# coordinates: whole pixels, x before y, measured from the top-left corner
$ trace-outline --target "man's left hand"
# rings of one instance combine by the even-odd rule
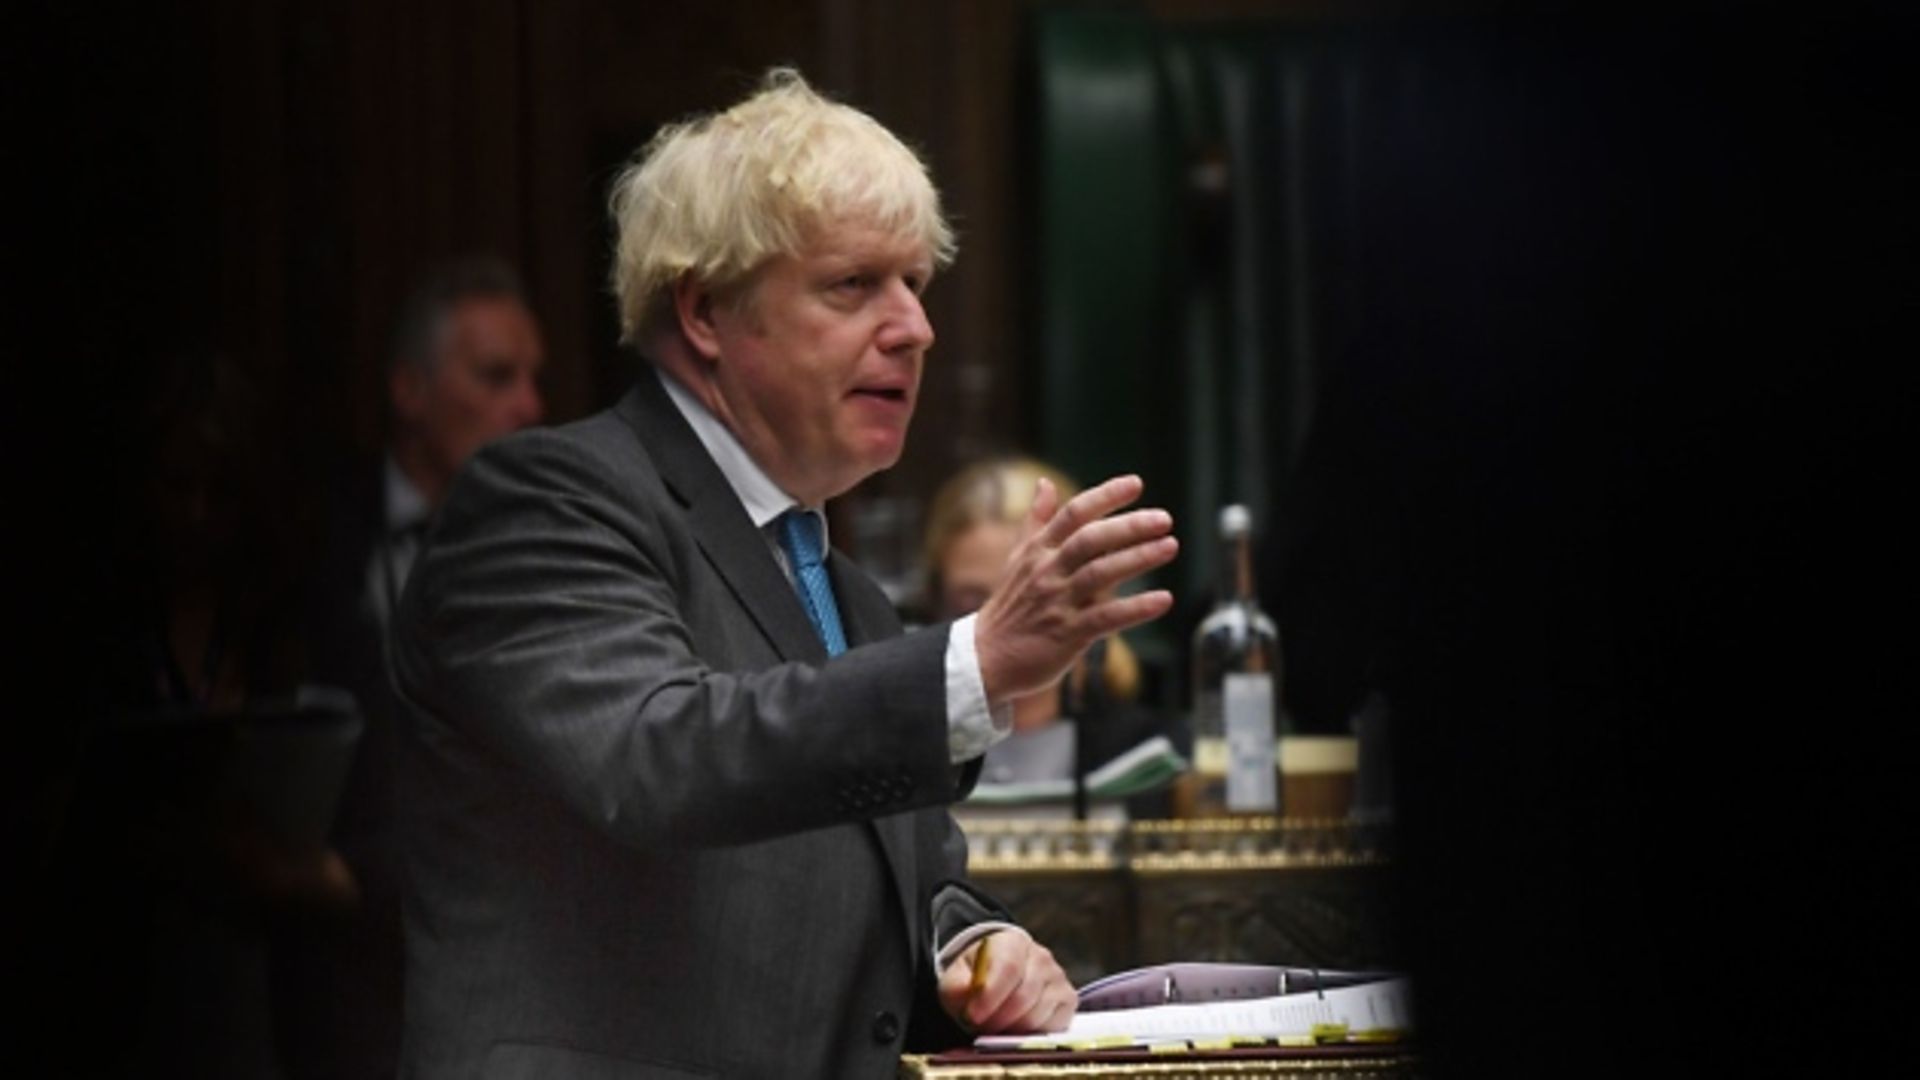
[[[1022,928],[1012,927],[989,934],[954,958],[940,975],[939,997],[944,1010],[967,1030],[977,1034],[1056,1032],[1065,1029],[1077,1008],[1077,996],[1066,975],[1049,950],[1035,942]],[[983,947],[987,952],[984,979],[976,990],[974,975]]]

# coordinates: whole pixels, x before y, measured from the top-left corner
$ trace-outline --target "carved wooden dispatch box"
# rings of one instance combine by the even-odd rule
[[[971,876],[1005,903],[1036,938],[1052,949],[1076,985],[1124,968],[1179,960],[1241,962],[1352,969],[1398,968],[1402,959],[1394,948],[1389,824],[1383,820],[1304,820],[1267,817],[1161,821],[980,819],[957,814],[969,841]]]

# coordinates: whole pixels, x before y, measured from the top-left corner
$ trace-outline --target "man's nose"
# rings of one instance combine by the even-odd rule
[[[892,352],[906,350],[922,352],[930,348],[935,339],[934,331],[927,316],[920,296],[903,281],[897,280],[890,283],[886,299],[887,311],[878,342],[883,351]]]

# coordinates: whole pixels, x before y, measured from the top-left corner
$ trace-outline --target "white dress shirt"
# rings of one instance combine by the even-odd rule
[[[372,613],[377,626],[387,626],[419,550],[420,534],[432,511],[425,497],[411,481],[389,452],[383,460],[382,479],[383,533],[372,549],[364,573],[363,602]]]

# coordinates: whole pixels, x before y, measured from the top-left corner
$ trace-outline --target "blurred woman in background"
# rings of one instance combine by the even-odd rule
[[[986,784],[1072,778],[1075,769],[1077,723],[1086,727],[1079,749],[1082,771],[1091,770],[1163,730],[1158,716],[1138,703],[1143,674],[1136,654],[1118,634],[1098,640],[1053,691],[1040,693],[1015,701],[1012,735],[989,749],[980,779]],[[954,619],[978,610],[998,582],[1030,510],[1039,479],[1051,480],[1063,503],[1078,493],[1079,487],[1055,467],[1027,457],[1003,457],[979,462],[955,474],[938,490],[928,515],[922,556],[928,573],[927,608],[935,618]]]

